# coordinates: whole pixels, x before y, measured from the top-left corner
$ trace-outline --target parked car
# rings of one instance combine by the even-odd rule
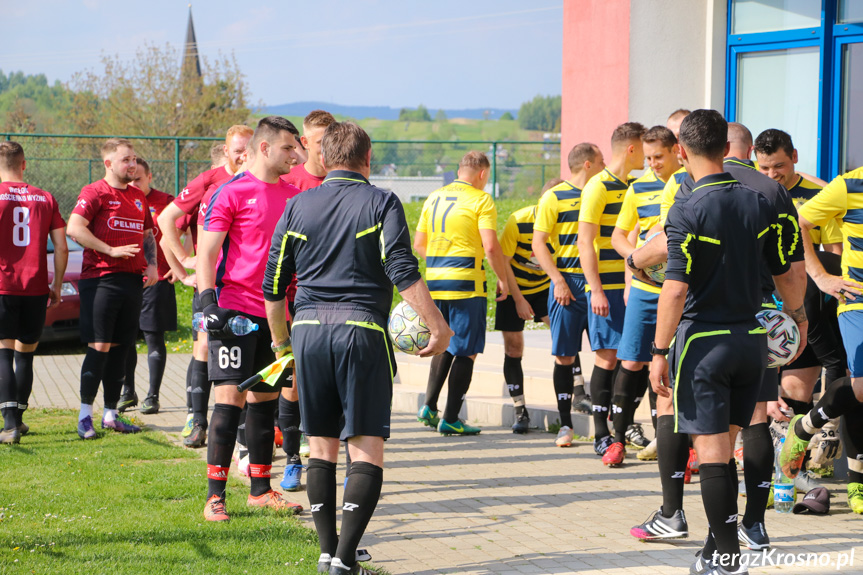
[[[79,336],[80,302],[78,288],[78,284],[80,277],[84,248],[67,236],[67,241],[69,252],[68,262],[61,291],[61,303],[57,307],[47,310],[45,324],[40,342],[49,342],[71,340],[77,340]],[[54,246],[49,236],[48,241],[48,259],[49,282],[53,282],[53,274],[54,266],[53,262]]]

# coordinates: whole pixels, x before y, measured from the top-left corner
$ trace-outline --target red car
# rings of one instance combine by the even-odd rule
[[[47,311],[45,324],[40,342],[49,342],[79,339],[80,302],[78,289],[84,248],[67,236],[67,241],[69,252],[68,262],[61,291],[61,303],[56,307]],[[53,260],[54,246],[49,236],[48,241],[48,259],[49,282],[53,282],[53,273],[54,267]]]

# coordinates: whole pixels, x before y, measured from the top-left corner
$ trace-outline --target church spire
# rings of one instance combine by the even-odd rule
[[[183,76],[185,80],[197,80],[201,78],[201,70],[200,59],[196,39],[192,15],[191,4],[189,4],[189,14],[187,27],[183,60]]]

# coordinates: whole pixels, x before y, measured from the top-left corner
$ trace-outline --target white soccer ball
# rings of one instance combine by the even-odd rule
[[[665,275],[667,264],[667,262],[662,262],[658,264],[644,268],[645,273],[656,283],[661,284],[665,281]],[[645,244],[649,242],[661,232],[656,232],[648,237],[645,241]]]
[[[799,347],[801,338],[797,324],[786,313],[776,310],[766,309],[757,313],[756,317],[761,325],[767,330],[768,342],[768,367],[771,368],[783,366],[790,362],[796,355]]]
[[[416,312],[406,301],[400,301],[392,311],[388,323],[388,331],[395,347],[401,351],[409,354],[416,355],[429,344],[431,334],[429,329]]]

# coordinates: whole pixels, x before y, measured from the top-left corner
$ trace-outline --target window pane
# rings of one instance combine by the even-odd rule
[[[842,23],[859,22],[863,22],[863,0],[840,0],[838,15],[838,22]]]
[[[842,57],[843,68],[842,85],[842,108],[840,134],[841,141],[840,152],[840,173],[863,166],[863,132],[860,128],[863,124],[863,68],[863,43],[845,44]]]
[[[732,17],[732,34],[739,34],[786,30],[817,27],[821,26],[821,2],[817,0],[733,0]]]
[[[767,128],[778,128],[790,134],[799,153],[798,170],[813,174],[817,174],[819,75],[819,49],[814,47],[744,53],[739,55],[738,66],[737,121],[747,126],[755,137]]]

